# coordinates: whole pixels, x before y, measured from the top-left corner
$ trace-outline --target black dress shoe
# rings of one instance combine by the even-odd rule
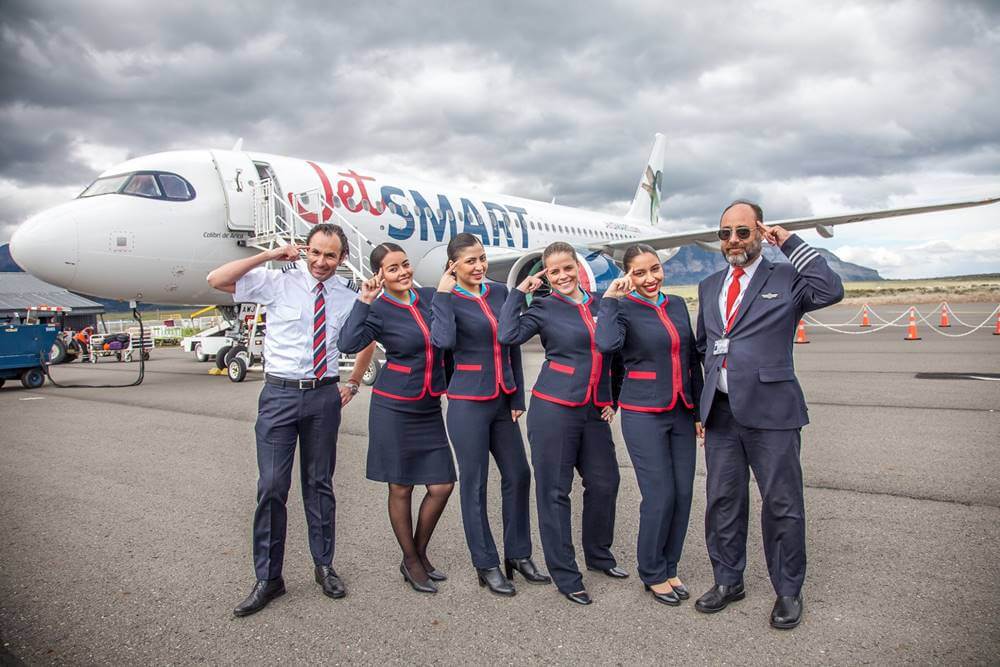
[[[447,575],[436,568],[426,572],[429,579],[436,582],[439,581],[443,581],[447,580]]]
[[[271,580],[258,580],[255,584],[249,596],[233,610],[234,616],[239,617],[247,616],[255,613],[261,610],[272,600],[284,594],[286,591],[283,578],[279,577]]]
[[[346,588],[332,567],[326,566],[315,566],[315,581],[322,587],[324,595],[336,599],[345,597],[347,593]]]
[[[700,598],[696,601],[695,606],[698,611],[704,613],[714,613],[723,610],[729,603],[744,599],[746,595],[743,584],[739,583],[734,585],[715,585]]]
[[[644,584],[645,590],[650,592],[656,601],[669,606],[679,606],[681,601],[675,589],[668,593],[659,593],[653,590],[650,585]]]
[[[504,596],[512,596],[517,593],[511,581],[502,574],[499,567],[491,567],[493,568],[476,569],[480,587],[487,586],[493,593]]]
[[[607,576],[613,578],[621,579],[628,578],[629,574],[622,569],[616,566],[607,569],[587,566],[587,570],[601,572]]]
[[[592,599],[586,591],[579,591],[581,592],[569,593],[565,593],[564,596],[570,601],[580,605],[590,605],[593,601]]]
[[[439,591],[429,577],[426,583],[420,583],[413,578],[405,565],[405,562],[401,562],[399,568],[404,580],[417,592],[434,594]]]
[[[690,593],[686,586],[681,584],[674,586],[673,584],[672,587],[677,596],[681,600],[686,600],[690,598]]]
[[[541,573],[530,558],[523,558],[519,559],[504,559],[506,577],[511,580],[513,579],[513,572],[517,570],[529,583],[538,584],[547,584],[551,583],[551,578],[547,575]]]
[[[803,602],[801,594],[794,596],[777,596],[772,612],[770,622],[771,626],[777,629],[790,629],[794,628],[800,624],[803,610]]]

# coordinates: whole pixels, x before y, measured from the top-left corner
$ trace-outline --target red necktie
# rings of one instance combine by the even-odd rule
[[[736,266],[733,271],[732,280],[727,292],[726,307],[726,319],[724,331],[724,335],[728,334],[736,315],[736,303],[741,290],[739,279],[746,273],[742,267]],[[723,367],[726,367],[727,360],[724,358]]]
[[[320,380],[325,374],[327,370],[325,298],[323,282],[316,285],[316,298],[314,308],[314,324],[312,350],[313,354],[313,366],[315,377]]]

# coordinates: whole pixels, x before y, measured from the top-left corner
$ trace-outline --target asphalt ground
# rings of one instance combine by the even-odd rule
[[[155,350],[140,388],[23,390],[14,382],[0,391],[0,663],[432,663],[775,664],[996,663],[1000,641],[1000,381],[917,379],[917,372],[1000,373],[1000,340],[987,329],[962,338],[944,338],[921,326],[922,341],[904,342],[902,327],[859,336],[808,328],[811,344],[796,346],[796,365],[810,405],[811,423],[803,433],[809,555],[804,622],[795,631],[775,631],[767,625],[773,598],[762,555],[756,490],[751,511],[746,599],[711,617],[696,612],[692,600],[677,608],[663,607],[642,591],[635,564],[639,493],[619,431],[615,428],[622,482],[618,499],[615,553],[632,578],[621,582],[585,570],[585,582],[596,603],[583,609],[564,600],[552,586],[532,586],[517,578],[517,597],[496,598],[478,586],[465,546],[456,493],[431,544],[432,561],[451,576],[435,596],[417,594],[404,585],[398,572],[399,552],[387,522],[385,485],[364,480],[368,392],[346,408],[334,485],[339,499],[336,567],[350,590],[346,600],[327,600],[313,581],[296,471],[291,495],[285,577],[289,593],[255,616],[235,620],[230,612],[253,584],[249,539],[256,481],[253,435],[259,374],[235,385],[178,350]],[[691,523],[679,573],[696,597],[713,583],[703,538],[704,467],[700,460]],[[120,382],[135,376],[137,365],[107,362],[54,367],[60,382]],[[964,304],[955,310],[966,322],[981,322],[996,304]],[[496,535],[499,525],[498,474],[491,472],[491,518]],[[854,314],[856,307],[837,307],[817,314],[820,321],[839,322]],[[537,344],[526,345],[526,376],[533,378],[542,359]],[[878,312],[892,319],[903,308],[880,305]],[[535,521],[535,562],[543,563]],[[579,483],[572,498],[578,530]]]

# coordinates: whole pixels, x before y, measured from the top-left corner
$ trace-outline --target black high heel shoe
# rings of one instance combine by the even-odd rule
[[[680,606],[680,599],[674,590],[668,593],[659,593],[653,590],[650,585],[644,584],[645,590],[650,592],[656,601],[669,606]]]
[[[530,558],[522,558],[518,559],[504,559],[506,577],[512,581],[514,571],[519,572],[529,583],[536,584],[548,584],[552,582],[551,577],[541,573]]]
[[[487,586],[492,593],[508,597],[516,595],[516,590],[511,581],[502,574],[499,567],[493,567],[491,568],[476,568],[479,583],[480,587]]]
[[[417,592],[433,594],[439,592],[432,581],[428,580],[425,584],[416,581],[411,575],[405,565],[405,562],[401,562],[399,569],[405,581]]]
[[[447,580],[447,575],[440,571],[435,568],[426,572],[429,579],[436,582],[443,581]]]

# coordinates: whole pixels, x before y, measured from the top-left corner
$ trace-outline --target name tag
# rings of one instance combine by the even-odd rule
[[[728,354],[730,340],[727,338],[722,338],[714,341],[713,354],[715,356]]]

